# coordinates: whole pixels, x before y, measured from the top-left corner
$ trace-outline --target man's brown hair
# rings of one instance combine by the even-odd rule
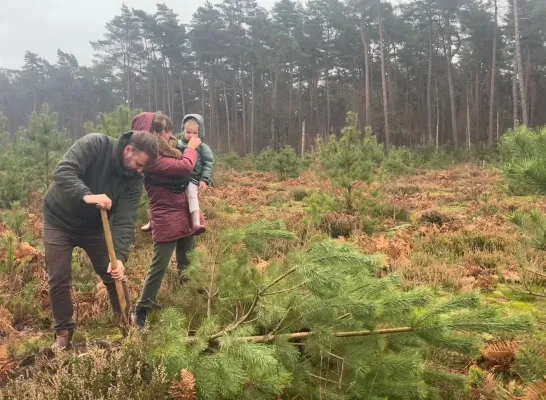
[[[169,117],[165,115],[160,111],[158,111],[155,115],[152,122],[151,131],[154,132],[159,133],[163,131],[164,128],[167,132],[172,132],[174,128],[173,122],[172,121]]]
[[[158,149],[158,140],[157,136],[151,133],[144,131],[135,131],[131,136],[128,145],[132,146],[136,151],[144,152],[149,155],[150,158],[148,164],[153,164],[156,160],[159,154]]]

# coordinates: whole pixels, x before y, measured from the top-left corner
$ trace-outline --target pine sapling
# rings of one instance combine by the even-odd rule
[[[374,137],[370,135],[365,135],[357,128],[358,118],[357,114],[353,112],[349,112],[346,121],[346,125],[342,131],[342,135],[339,139],[335,135],[331,135],[328,140],[319,146],[319,162],[322,168],[321,172],[335,184],[343,189],[345,194],[345,207],[348,212],[354,211],[354,192],[357,186],[362,182],[371,182],[374,172],[379,166],[384,156],[383,148],[379,145]]]

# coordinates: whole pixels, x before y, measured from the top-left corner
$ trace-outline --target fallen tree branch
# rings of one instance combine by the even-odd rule
[[[254,310],[260,298],[260,291],[255,296],[253,302],[250,307],[246,314],[245,314],[238,320],[221,331],[209,337],[209,341],[215,340],[227,333],[236,329],[248,319]]]
[[[253,343],[268,343],[278,339],[285,339],[289,341],[294,341],[307,339],[315,333],[310,331],[308,332],[299,332],[283,334],[271,334],[252,336],[242,336],[236,338]],[[413,327],[399,327],[397,328],[388,328],[371,331],[367,330],[357,331],[344,331],[336,332],[332,335],[339,338],[360,337],[377,334],[382,335],[415,332]],[[216,341],[228,330],[225,330],[220,333],[211,336],[209,340]],[[187,343],[191,344],[198,339],[194,337],[187,337]]]
[[[273,340],[282,338],[291,341],[306,339],[313,335],[313,332],[297,332],[295,333],[274,335],[254,336],[242,337],[245,341],[256,343],[265,343],[273,341]],[[358,337],[367,336],[375,334],[391,334],[413,332],[415,328],[407,327],[402,327],[398,328],[389,328],[372,331],[365,330],[361,331],[336,332],[332,335],[340,338],[353,337]]]

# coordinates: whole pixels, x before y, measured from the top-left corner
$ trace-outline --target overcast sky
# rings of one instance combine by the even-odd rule
[[[93,51],[89,42],[102,38],[105,31],[105,23],[119,13],[123,0],[0,0],[1,11],[0,16],[0,67],[17,69],[22,66],[24,53],[28,50],[35,53],[53,63],[57,61],[57,48],[75,55],[81,65],[90,65],[93,55]],[[125,4],[130,8],[142,9],[148,12],[155,12],[157,2],[164,2],[178,14],[182,22],[190,22],[192,15],[200,4],[204,4],[205,0],[125,0]],[[276,0],[258,0],[258,4],[270,10]],[[222,0],[211,0],[213,4]]]

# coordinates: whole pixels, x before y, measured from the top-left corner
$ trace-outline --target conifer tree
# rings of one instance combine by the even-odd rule
[[[162,364],[173,378],[185,369],[194,375],[198,399],[270,399],[274,397],[316,399],[442,399],[441,387],[462,388],[464,378],[448,373],[441,365],[425,358],[432,350],[471,355],[478,354],[485,333],[514,332],[531,327],[528,316],[513,315],[481,303],[478,293],[469,293],[438,299],[428,287],[403,292],[397,276],[376,277],[383,264],[382,257],[362,254],[349,245],[318,238],[299,248],[288,250],[294,236],[285,230],[282,222],[259,221],[244,228],[225,231],[205,252],[195,254],[189,272],[192,307],[184,312],[170,307],[151,315],[151,327],[145,340],[150,346],[149,361]]]
[[[50,175],[57,161],[60,157],[61,153],[66,147],[68,142],[63,134],[58,131],[58,114],[51,112],[48,105],[44,104],[40,113],[32,113],[28,129],[23,132],[24,136],[28,141],[28,155],[38,169],[38,175],[43,184],[47,189],[51,179]]]
[[[344,189],[345,193],[346,209],[351,212],[354,206],[354,194],[356,186],[361,182],[370,182],[374,172],[384,157],[384,153],[382,148],[373,136],[369,135],[364,136],[362,132],[358,129],[358,115],[353,112],[349,112],[347,116],[345,129],[344,127],[342,131],[342,135],[339,139],[335,135],[331,135],[327,141],[319,147],[319,161],[322,167],[322,173],[328,177],[334,184]]]
[[[120,137],[123,133],[131,130],[131,125],[133,116],[141,112],[141,109],[130,110],[128,106],[124,105],[119,105],[114,111],[110,112],[100,113],[97,122],[87,122],[85,125],[85,133],[95,133],[97,132],[104,133],[109,136],[116,138]]]
[[[30,163],[28,161],[30,157],[23,151],[19,151],[17,135],[12,136],[7,132],[2,130],[7,126],[7,120],[0,112],[0,144],[2,151],[0,154],[0,208],[8,208],[12,202],[26,202],[28,193],[31,189],[29,182],[32,182],[32,173],[31,168],[34,162]]]
[[[546,194],[546,160],[543,155],[546,154],[546,127],[540,128],[534,130],[523,126],[517,128],[506,133],[502,138],[500,145],[500,151],[503,163],[502,170],[506,178],[511,189],[520,194],[527,194],[542,195]]]
[[[272,163],[272,167],[274,171],[278,174],[280,179],[284,180],[288,178],[293,178],[299,176],[303,169],[303,165],[302,160],[296,153],[293,147],[286,145],[288,146],[283,147],[280,151],[276,153]]]

